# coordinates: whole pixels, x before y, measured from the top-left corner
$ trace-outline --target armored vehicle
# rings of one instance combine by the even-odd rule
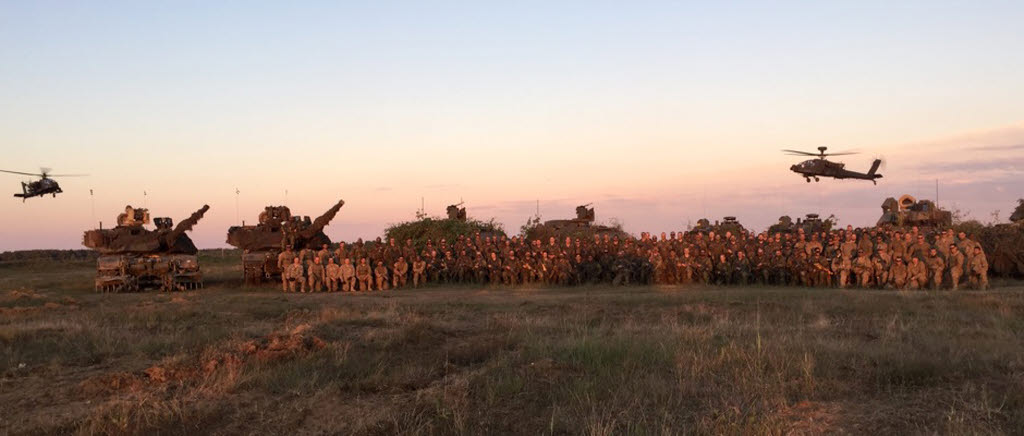
[[[548,220],[529,229],[526,233],[527,239],[538,239],[545,240],[551,237],[561,238],[570,237],[589,239],[595,235],[608,235],[625,238],[629,236],[620,227],[593,224],[596,217],[594,208],[589,206],[593,203],[576,207],[576,219]]]
[[[449,220],[466,221],[467,219],[466,207],[460,207],[464,204],[460,202],[460,203],[447,206],[446,212]]]
[[[829,232],[834,224],[834,217],[830,217],[822,220],[819,215],[811,213],[806,215],[803,219],[797,218],[795,224],[789,216],[783,216],[779,218],[779,222],[771,226],[768,231],[769,234],[780,233],[792,233],[802,229],[805,234],[825,232]]]
[[[745,229],[738,221],[736,217],[732,216],[725,216],[722,221],[717,221],[713,224],[706,218],[699,219],[696,226],[690,229],[690,233],[708,233],[713,231],[717,234],[721,234],[723,235],[727,232],[737,235],[745,231]]]
[[[266,280],[279,280],[282,272],[282,266],[278,265],[278,255],[287,248],[297,251],[305,248],[318,249],[324,244],[331,244],[330,240],[323,230],[337,214],[344,204],[344,200],[340,201],[313,221],[307,216],[292,216],[289,208],[285,206],[268,206],[260,215],[257,225],[232,226],[228,231],[226,243],[242,249],[243,278],[246,284],[258,284]]]
[[[205,205],[175,227],[171,218],[154,218],[155,229],[145,228],[151,222],[148,210],[126,206],[125,212],[119,215],[116,228],[110,229],[97,229],[86,231],[83,236],[83,245],[99,252],[95,290],[105,292],[126,292],[150,289],[159,289],[163,291],[184,290],[201,288],[203,283],[197,255],[198,250],[185,232],[191,230],[210,208]]]
[[[934,202],[927,200],[916,200],[913,196],[903,195],[897,200],[891,197],[886,199],[882,205],[883,214],[875,225],[879,227],[908,227],[912,226],[944,228],[952,225],[952,214],[948,211],[938,209]]]

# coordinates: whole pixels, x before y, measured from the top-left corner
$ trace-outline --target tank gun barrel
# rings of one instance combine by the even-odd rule
[[[312,224],[312,225],[301,231],[300,235],[302,239],[307,239],[311,238],[318,233],[332,221],[340,210],[345,204],[344,200],[338,200],[340,201],[328,210],[322,215],[316,218]]]
[[[172,231],[168,233],[165,240],[172,243],[181,236],[184,232],[189,231],[193,228],[209,209],[209,205],[205,205],[195,212],[188,218],[178,223]]]

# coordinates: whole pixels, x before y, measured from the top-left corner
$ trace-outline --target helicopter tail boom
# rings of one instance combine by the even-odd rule
[[[879,177],[881,176],[876,174],[876,173],[882,162],[883,161],[879,159],[875,159],[870,169],[867,174],[870,176],[875,177],[876,175]]]

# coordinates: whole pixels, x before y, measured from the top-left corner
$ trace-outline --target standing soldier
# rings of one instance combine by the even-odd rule
[[[344,259],[349,257],[349,253],[345,242],[341,241],[343,242],[339,242],[339,246],[337,250],[335,250],[335,255],[340,266],[343,262],[343,258]]]
[[[325,271],[327,287],[329,292],[336,292],[338,289],[338,284],[340,277],[340,267],[335,262],[333,257],[329,257],[327,266],[325,267]]]
[[[974,253],[969,262],[970,272],[969,280],[972,286],[976,289],[986,290],[988,287],[988,283],[987,272],[989,267],[987,259],[980,246],[976,245],[974,247]]]
[[[355,268],[351,263],[351,259],[345,257],[342,264],[339,268],[339,280],[341,283],[341,290],[344,292],[352,292],[355,288]]]
[[[360,259],[359,264],[355,269],[355,275],[359,285],[359,291],[367,291],[371,290],[372,270],[367,261],[365,257]]]
[[[288,291],[293,293],[296,292],[296,287],[298,287],[300,292],[306,292],[306,283],[304,275],[304,269],[300,259],[297,257],[293,259],[293,263],[288,267],[284,275],[288,277],[288,281],[289,287]]]
[[[425,282],[424,278],[427,264],[422,258],[416,257],[412,265],[413,286],[417,289],[421,282]]]
[[[322,265],[319,257],[314,257],[312,264],[309,265],[308,269],[309,291],[312,292],[320,292],[324,283],[324,279],[325,273],[323,265]]]
[[[322,244],[322,248],[315,255],[320,258],[321,264],[326,265],[331,257],[331,253],[330,253],[328,244]]]
[[[406,261],[404,256],[399,256],[398,260],[393,264],[392,288],[397,289],[397,288],[406,286],[409,267],[409,263]]]
[[[937,249],[933,247],[929,251],[929,255],[926,262],[931,278],[931,288],[934,290],[941,289],[946,263],[940,255],[939,257]]]
[[[958,290],[959,283],[964,271],[965,261],[965,257],[955,244],[951,243],[949,246],[948,267],[950,274],[952,291]]]
[[[376,281],[377,290],[382,291],[387,290],[388,270],[384,265],[384,261],[378,261],[375,269],[374,267],[374,274]]]
[[[289,287],[289,275],[287,271],[292,264],[295,258],[296,258],[294,253],[289,246],[285,250],[278,255],[278,263],[277,261],[278,270],[281,272],[283,291],[287,292]]]
[[[313,251],[308,248],[305,247],[299,250],[298,256],[300,260],[300,264],[301,262],[305,267],[306,262],[312,258],[312,252]]]

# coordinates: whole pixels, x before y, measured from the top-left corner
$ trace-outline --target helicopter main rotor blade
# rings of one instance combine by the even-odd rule
[[[22,175],[38,177],[42,177],[43,175],[41,174],[29,173],[13,171],[5,170],[0,170],[0,172]]]
[[[783,149],[782,151],[788,153],[797,155],[810,156],[819,156],[819,154],[817,153],[813,153],[794,150]]]
[[[838,156],[851,155],[860,154],[857,152],[843,152],[839,153],[828,153],[822,154],[825,156]]]

